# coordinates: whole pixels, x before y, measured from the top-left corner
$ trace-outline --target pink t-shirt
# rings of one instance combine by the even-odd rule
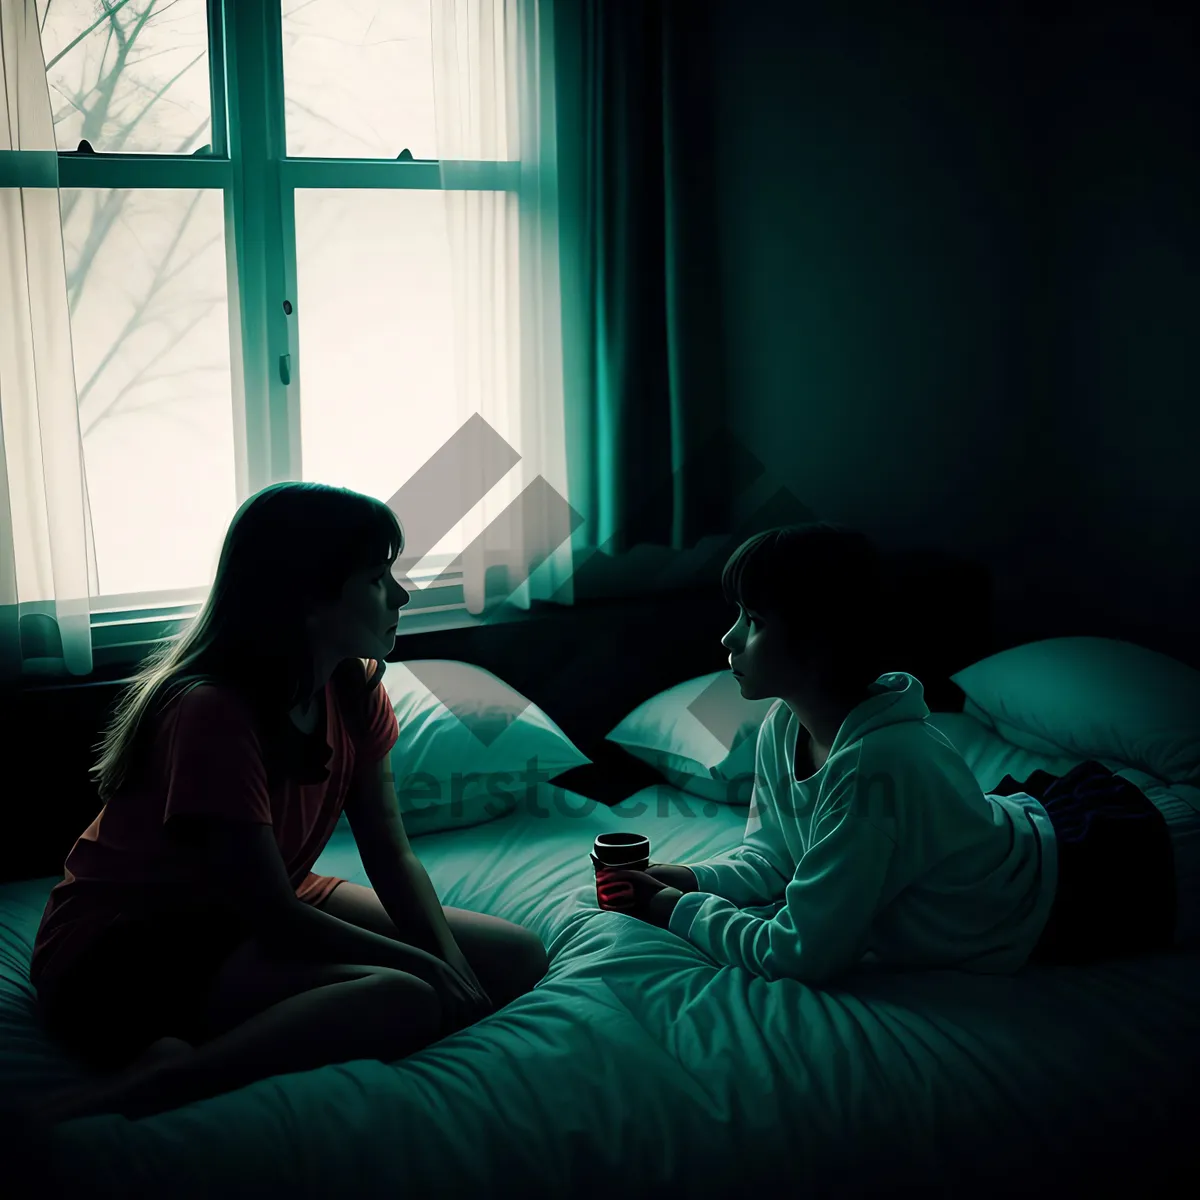
[[[56,972],[117,917],[156,914],[172,907],[201,908],[223,904],[221,879],[204,876],[164,828],[172,817],[190,814],[270,825],[298,899],[310,903],[322,902],[342,880],[310,873],[340,819],[356,762],[379,762],[391,749],[399,736],[396,718],[381,681],[367,699],[364,731],[355,737],[339,705],[337,688],[331,681],[324,690],[325,737],[329,747],[328,778],[319,783],[299,783],[289,778],[269,788],[260,740],[247,702],[230,687],[200,684],[162,713],[149,753],[150,759],[138,782],[115,793],[73,847],[64,864],[64,879],[52,889],[35,941],[30,976],[35,984],[52,961]],[[366,660],[364,683],[374,672],[376,663]]]

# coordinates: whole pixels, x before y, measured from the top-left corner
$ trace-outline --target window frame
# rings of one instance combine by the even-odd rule
[[[443,190],[440,161],[287,157],[281,0],[206,0],[211,118],[210,153],[188,155],[58,152],[59,188],[221,189],[224,198],[231,376],[237,504],[273,481],[302,478],[300,344],[296,278],[295,192],[299,189],[400,189]],[[161,640],[178,637],[200,610],[209,589],[205,587],[91,597],[92,656],[97,667],[136,660]],[[427,556],[409,600],[400,633],[416,633],[479,623],[466,610],[460,572],[444,573],[454,555]],[[519,187],[519,161],[455,162],[456,190],[509,191]],[[291,300],[292,314],[284,313],[284,300]]]

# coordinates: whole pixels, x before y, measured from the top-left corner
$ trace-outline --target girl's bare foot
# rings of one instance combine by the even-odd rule
[[[190,1043],[183,1039],[175,1037],[162,1037],[150,1045],[134,1063],[132,1068],[140,1068],[185,1054],[190,1054],[194,1048]]]
[[[130,1065],[113,1076],[67,1089],[51,1096],[35,1108],[36,1117],[53,1124],[101,1113],[120,1113],[134,1117],[138,1100],[153,1090],[153,1079],[165,1064],[194,1051],[192,1045],[180,1038],[163,1037],[152,1044]]]

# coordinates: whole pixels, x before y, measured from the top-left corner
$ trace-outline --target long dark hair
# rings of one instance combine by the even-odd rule
[[[727,602],[777,620],[786,628],[789,642],[812,657],[824,684],[838,694],[857,695],[884,672],[889,643],[890,583],[882,554],[866,535],[835,522],[817,521],[768,529],[747,539],[732,552],[722,572],[722,591]]]
[[[305,621],[313,604],[335,602],[351,573],[393,559],[403,548],[403,533],[397,517],[384,502],[348,489],[307,482],[283,482],[263,488],[240,506],[226,534],[211,590],[201,612],[179,638],[152,649],[118,700],[113,717],[98,744],[99,758],[91,770],[105,802],[143,766],[148,718],[201,683],[216,682],[235,685],[265,720],[279,720],[313,693],[313,666]],[[383,669],[379,664],[371,687]]]

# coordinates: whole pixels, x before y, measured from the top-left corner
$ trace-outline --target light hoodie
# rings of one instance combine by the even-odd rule
[[[985,795],[954,745],[930,721],[921,683],[909,673],[882,674],[842,723],[824,765],[809,778],[796,781],[794,767],[800,723],[782,699],[772,706],[759,730],[751,807],[742,846],[692,867],[700,889],[678,899],[667,928],[696,945],[717,963],[742,967],[769,980],[789,978],[817,985],[844,973],[867,955],[892,968],[955,968],[984,973],[1012,973],[1025,963],[1046,924],[1058,877],[1055,837],[1047,812],[1032,795]]]

